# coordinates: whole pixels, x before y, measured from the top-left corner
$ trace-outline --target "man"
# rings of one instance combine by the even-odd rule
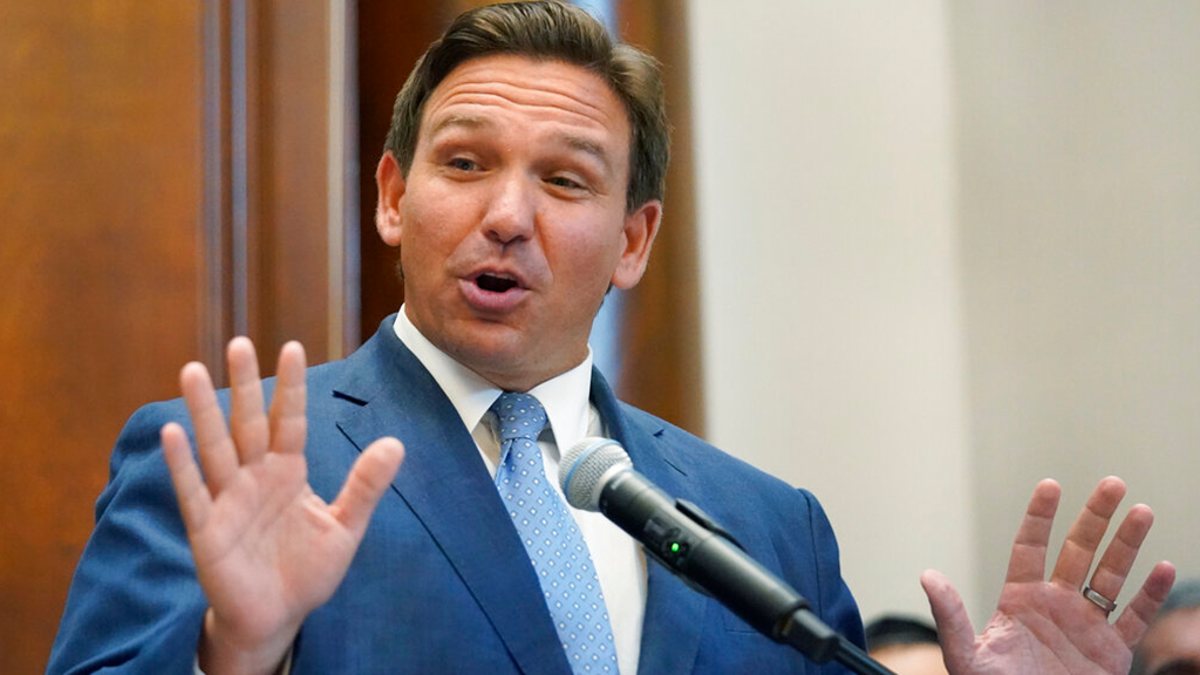
[[[946,675],[943,656],[936,629],[919,619],[896,615],[885,615],[869,622],[865,627],[866,646],[870,656],[899,675]]]
[[[147,406],[132,418],[113,452],[113,478],[98,502],[98,523],[76,575],[49,669],[56,674],[116,668],[138,673],[394,673],[398,672],[583,673],[842,672],[836,665],[818,669],[645,560],[634,542],[595,514],[568,513],[554,487],[560,450],[589,435],[608,435],[623,443],[639,470],[674,495],[692,500],[738,536],[750,554],[797,588],[829,625],[861,644],[861,626],[853,599],[840,577],[834,534],[815,499],[735,460],[669,424],[618,402],[591,363],[586,338],[607,289],[632,287],[641,278],[660,220],[667,145],[660,80],[652,60],[627,46],[615,46],[587,14],[554,1],[493,6],[465,14],[427,51],[398,97],[392,131],[378,169],[377,227],[384,241],[400,247],[406,301],[371,340],[346,360],[306,370],[300,345],[283,347],[275,380],[260,384],[253,347],[242,337],[229,345],[231,389],[217,394],[203,365],[189,363],[180,374],[185,401]],[[1119,667],[1172,581],[1171,567],[1159,567],[1112,628],[1105,613],[1078,595],[1101,535],[1124,490],[1115,478],[1098,487],[1050,584],[1042,581],[1045,542],[1059,493],[1051,482],[1038,486],[1000,606],[1002,619],[978,645],[953,588],[934,572],[923,579],[945,634],[951,672],[985,672],[992,663],[1022,673],[1047,661]],[[1148,508],[1136,506],[1117,533],[1125,547],[1110,547],[1092,581],[1097,593],[1115,599],[1151,520]]]
[[[1183,675],[1191,673],[1200,673],[1200,578],[1192,578],[1176,585],[1160,609],[1135,652],[1130,675]]]

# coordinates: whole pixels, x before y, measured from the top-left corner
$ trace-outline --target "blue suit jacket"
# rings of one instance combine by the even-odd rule
[[[308,370],[308,457],[310,482],[319,496],[332,501],[359,452],[378,437],[392,434],[406,443],[407,457],[389,493],[384,495],[345,579],[330,601],[308,616],[294,646],[293,673],[462,673],[566,675],[570,672],[532,568],[470,434],[435,381],[392,332],[390,317],[372,339],[347,359]],[[112,455],[110,480],[96,506],[97,524],[77,570],[47,672],[54,673],[109,672],[190,674],[207,601],[198,583],[159,442],[159,428],[171,419],[191,426],[182,400],[144,406],[127,424]],[[856,605],[841,578],[834,535],[816,500],[650,415],[617,401],[599,373],[594,371],[591,397],[612,435],[626,447],[636,468],[670,494],[696,502],[737,537],[751,555],[789,581],[827,622],[861,645],[862,631]],[[694,591],[651,562],[639,671],[648,675],[698,673],[841,673],[835,664],[821,669],[757,633],[716,602]]]

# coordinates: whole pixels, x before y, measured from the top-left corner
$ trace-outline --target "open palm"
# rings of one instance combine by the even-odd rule
[[[204,476],[194,460],[184,428],[174,423],[163,426],[162,440],[201,583],[210,604],[199,650],[201,665],[209,675],[227,670],[270,672],[281,662],[305,617],[333,594],[346,572],[375,507],[403,460],[403,448],[397,440],[388,438],[374,442],[355,463],[337,500],[328,505],[309,487],[304,449],[307,430],[304,349],[297,343],[288,343],[280,352],[277,381],[269,414],[264,411],[264,398],[254,348],[248,339],[238,338],[230,343],[228,353],[231,381],[231,408],[227,427],[208,373],[202,364],[190,363],[181,372],[181,387],[195,426],[196,444]]]
[[[1126,488],[1119,478],[1109,477],[1099,483],[1068,533],[1050,579],[1045,581],[1046,548],[1061,492],[1056,482],[1045,480],[1037,486],[1015,540],[1006,579],[996,611],[981,635],[976,636],[960,597],[946,578],[938,572],[928,571],[921,577],[938,627],[947,669],[955,675],[973,674],[1086,673],[1125,675],[1129,670],[1132,652],[1174,581],[1174,568],[1168,563],[1159,563],[1116,621],[1110,624],[1108,613],[1081,593],[1097,549]],[[1117,599],[1154,517],[1146,505],[1137,505],[1126,515],[1091,578],[1090,587],[1104,598]]]

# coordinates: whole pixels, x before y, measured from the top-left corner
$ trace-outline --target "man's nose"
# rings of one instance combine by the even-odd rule
[[[535,187],[527,176],[513,174],[499,176],[494,185],[482,225],[487,236],[502,244],[506,244],[531,237],[534,231],[536,216],[536,202]]]

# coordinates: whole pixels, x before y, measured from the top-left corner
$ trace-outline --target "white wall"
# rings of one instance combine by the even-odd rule
[[[1010,540],[1034,483],[1049,474],[1065,484],[1058,539],[1098,478],[1114,472],[1130,481],[1130,500],[1152,503],[1160,518],[1132,577],[1139,583],[1155,560],[1172,558],[1186,575],[1200,574],[1200,502],[1195,495],[1200,453],[1200,2],[1133,3],[1123,0],[841,2],[783,0],[746,3],[705,0],[689,4],[701,249],[704,359],[711,440],[819,496],[842,541],[844,572],[868,618],[884,610],[928,611],[916,580],[921,568],[936,566],[958,583],[977,623],[989,616],[1003,575]]]
[[[826,507],[841,542],[843,571],[867,617],[884,610],[928,611],[917,577],[926,567],[937,567],[958,582],[970,606],[975,606],[970,465],[967,444],[963,341],[955,221],[950,47],[944,3],[934,0],[904,2],[732,2],[709,0],[689,4],[701,262],[705,384],[709,437],[718,445],[799,486],[813,490]]]
[[[1200,3],[1190,0],[1139,2],[1101,0],[980,2],[953,2],[954,61],[958,88],[960,215],[968,342],[971,436],[977,520],[973,524],[982,592],[992,595],[1002,574],[1007,543],[999,534],[1010,528],[1035,481],[1050,474],[1064,483],[1063,515],[1074,516],[1097,479],[1114,472],[1129,482],[1128,503],[1147,502],[1159,516],[1132,577],[1139,585],[1155,560],[1172,559],[1184,575],[1200,575],[1200,503],[1195,490],[1200,470]]]

